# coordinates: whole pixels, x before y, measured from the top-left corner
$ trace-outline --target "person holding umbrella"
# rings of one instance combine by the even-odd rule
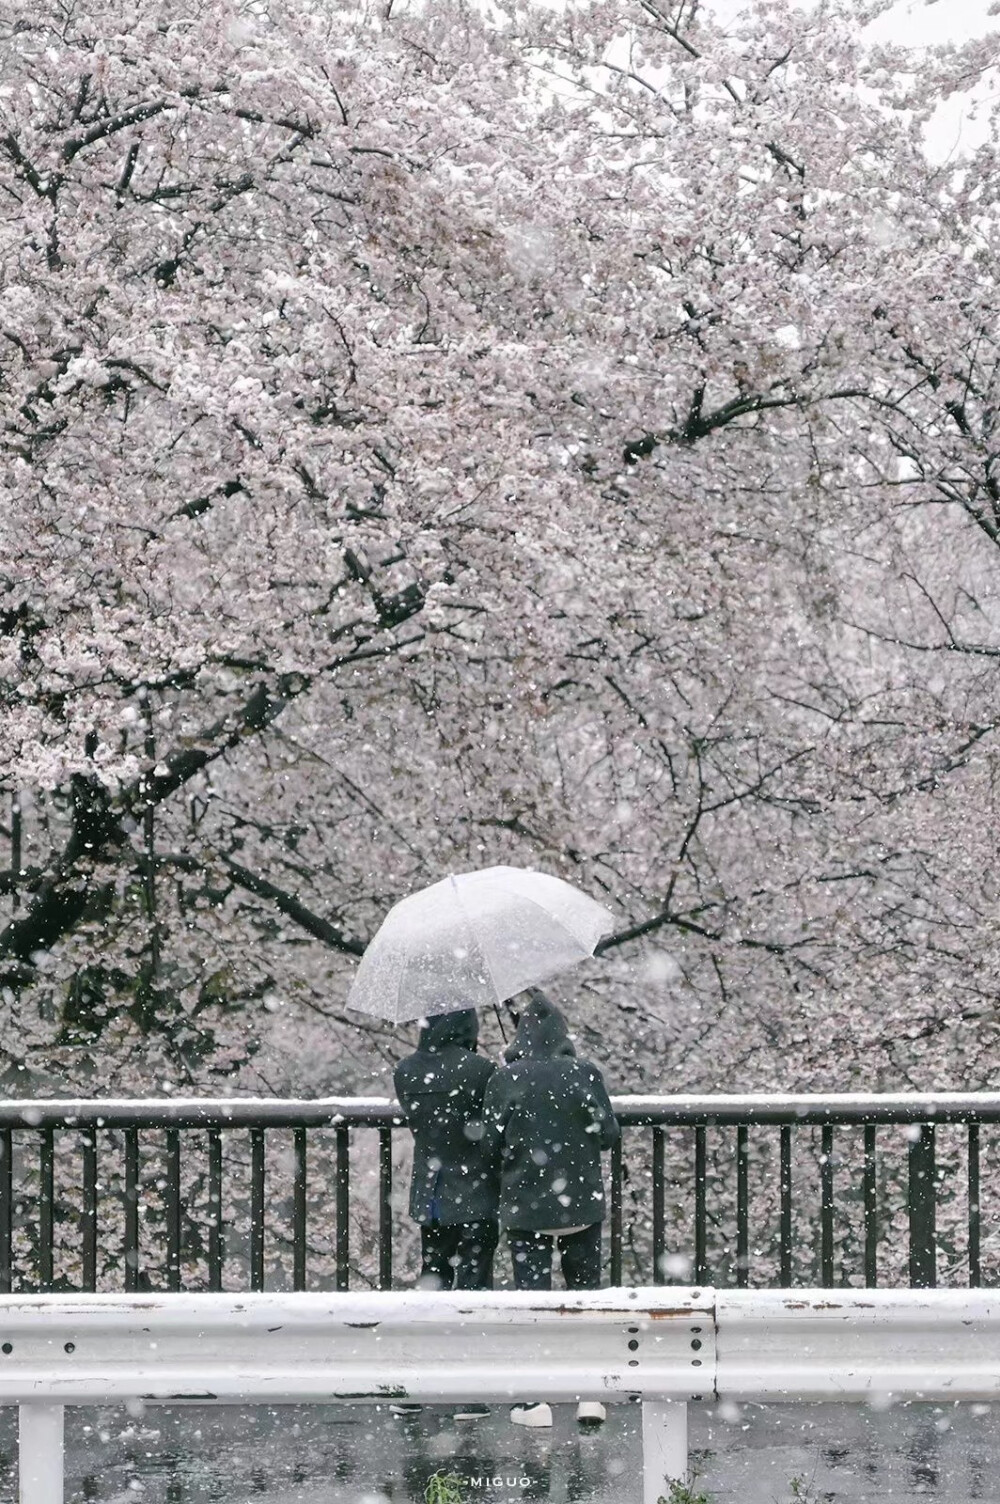
[[[499,1220],[510,1241],[514,1282],[518,1289],[551,1289],[554,1246],[558,1245],[563,1277],[568,1289],[598,1289],[601,1281],[601,1243],[605,1204],[601,1154],[618,1140],[620,1132],[600,1070],[590,1062],[577,1058],[562,1012],[537,988],[529,988],[529,1004],[520,1017],[515,1038],[505,1052],[507,1067],[496,1071],[487,1085],[484,1104],[487,1149],[499,1174]],[[511,1409],[512,1422],[532,1426],[552,1425],[551,1408],[546,1404],[522,1403]],[[597,1423],[606,1418],[602,1404],[584,1401],[578,1406],[577,1419]]]
[[[485,1091],[498,1066],[477,1053],[478,1019],[475,1008],[435,1015],[422,1024],[417,1050],[395,1066],[394,1086],[415,1141],[409,1212],[421,1228],[421,1287],[430,1289],[471,1290],[492,1288],[492,1263],[499,1236],[497,1219],[498,1187],[496,1171],[486,1149],[482,1117]],[[455,1419],[474,1419],[487,1412],[485,1406],[469,1405],[456,1412]],[[419,1405],[399,1404],[389,1407],[397,1414],[417,1413]]]

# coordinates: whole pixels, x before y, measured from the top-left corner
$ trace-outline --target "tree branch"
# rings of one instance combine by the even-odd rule
[[[332,949],[356,956],[362,955],[366,947],[366,943],[346,935],[334,925],[308,908],[296,897],[226,856],[220,859],[235,883],[257,896],[268,899],[283,913],[308,933]]]

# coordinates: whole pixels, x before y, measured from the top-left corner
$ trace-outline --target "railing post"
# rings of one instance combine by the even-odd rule
[[[208,1130],[207,1140],[208,1156],[208,1204],[209,1208],[208,1257],[209,1289],[214,1292],[222,1292],[224,1251],[222,1223],[223,1205],[223,1161],[221,1131],[217,1126]]]
[[[736,1163],[737,1183],[735,1280],[737,1287],[746,1288],[749,1282],[749,1202],[748,1179],[748,1126],[740,1123],[737,1127]]]
[[[968,1280],[970,1288],[978,1288],[981,1284],[980,1151],[979,1124],[972,1121],[968,1127]]]
[[[877,1284],[877,1256],[878,1246],[876,1128],[875,1124],[866,1124],[864,1128],[864,1177],[863,1182],[865,1243],[864,1258],[865,1286],[873,1289]]]
[[[138,1129],[126,1128],[124,1135],[124,1168],[125,1172],[124,1191],[124,1282],[126,1292],[136,1292],[139,1287],[139,1182],[140,1178]],[[51,1262],[50,1258],[50,1277],[51,1282]]]
[[[821,1181],[820,1270],[820,1285],[825,1288],[832,1288],[834,1284],[834,1198],[833,1181],[834,1169],[833,1146],[833,1125],[823,1124],[821,1130],[820,1177]]]
[[[779,1235],[780,1285],[786,1288],[792,1285],[792,1164],[791,1125],[782,1124],[779,1131],[780,1149],[779,1193],[780,1199],[780,1230]]]
[[[63,1406],[32,1402],[19,1405],[18,1447],[19,1461],[19,1504],[64,1504],[64,1445]]]
[[[654,1127],[652,1133],[652,1236],[653,1258],[652,1284],[666,1284],[665,1203],[665,1152],[665,1130],[661,1127]]]
[[[912,1288],[933,1288],[936,1284],[936,1189],[935,1128],[933,1123],[926,1123],[919,1126],[909,1144],[908,1166],[909,1172],[908,1197],[909,1223],[909,1279]]]
[[[13,1140],[11,1128],[2,1128],[0,1132],[0,1292],[9,1293],[12,1288],[12,1236],[13,1214],[13,1183],[12,1174]]]
[[[83,1171],[81,1229],[81,1252],[82,1290],[92,1292],[97,1289],[97,1128],[89,1124],[82,1132],[82,1165]]]
[[[392,1289],[392,1209],[391,1202],[393,1165],[392,1160],[392,1142],[391,1127],[379,1127],[379,1137],[379,1289]]]
[[[336,1130],[336,1160],[335,1183],[336,1225],[335,1241],[336,1257],[336,1290],[345,1290],[349,1288],[349,1233],[350,1187],[349,1128],[341,1123]]]
[[[42,1130],[40,1148],[39,1181],[39,1289],[44,1292],[52,1290],[54,1269],[54,1130],[50,1127]]]
[[[621,1137],[612,1145],[611,1156],[611,1208],[610,1231],[610,1285],[619,1287],[622,1282],[623,1226],[623,1163]]]
[[[166,1153],[165,1213],[167,1256],[167,1289],[177,1293],[181,1287],[181,1193],[180,1136],[178,1129],[168,1128],[165,1135]]]
[[[265,1286],[265,1136],[263,1128],[255,1127],[250,1129],[251,1155],[251,1205],[250,1228],[250,1281],[251,1291],[263,1291]]]
[[[694,1213],[695,1223],[695,1245],[694,1278],[698,1283],[704,1283],[708,1280],[707,1257],[707,1136],[705,1126],[699,1125],[695,1129]]]
[[[295,1162],[293,1201],[293,1288],[297,1291],[304,1291],[306,1286],[307,1224],[307,1137],[305,1128],[294,1129],[293,1137]]]
[[[642,1410],[643,1504],[656,1504],[670,1493],[670,1482],[684,1483],[688,1479],[687,1403],[681,1401],[659,1401],[643,1400]]]

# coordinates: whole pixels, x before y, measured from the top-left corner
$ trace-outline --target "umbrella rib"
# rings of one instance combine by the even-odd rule
[[[458,885],[452,875],[451,880],[457,906],[462,915],[472,946],[479,951],[488,974],[495,995],[499,1000],[499,989],[485,948],[479,941],[474,927],[465,908]]]
[[[397,983],[397,994],[395,1003],[394,1018],[394,1022],[398,1023],[402,1021],[400,1018],[400,1012],[403,982],[405,978],[407,969],[409,962],[409,952],[407,948],[404,954],[404,960],[400,970],[399,977]]]

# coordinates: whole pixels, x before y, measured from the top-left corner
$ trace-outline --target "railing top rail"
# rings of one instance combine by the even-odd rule
[[[625,1125],[702,1126],[733,1124],[795,1125],[885,1123],[890,1124],[1000,1122],[1000,1093],[937,1092],[885,1093],[750,1094],[619,1095],[611,1098],[618,1116]],[[387,1097],[271,1098],[189,1098],[83,1099],[29,1098],[0,1100],[0,1128],[103,1127],[183,1128],[384,1126],[405,1121],[398,1103]]]
[[[398,1103],[386,1097],[277,1098],[65,1098],[0,1099],[0,1127],[202,1127],[328,1127],[342,1124],[367,1125],[403,1123],[404,1117]]]
[[[865,1092],[796,1094],[771,1092],[742,1094],[623,1095],[611,1098],[621,1122],[632,1124],[694,1125],[731,1124],[842,1124],[1000,1121],[1000,1093],[942,1092],[884,1093]]]

